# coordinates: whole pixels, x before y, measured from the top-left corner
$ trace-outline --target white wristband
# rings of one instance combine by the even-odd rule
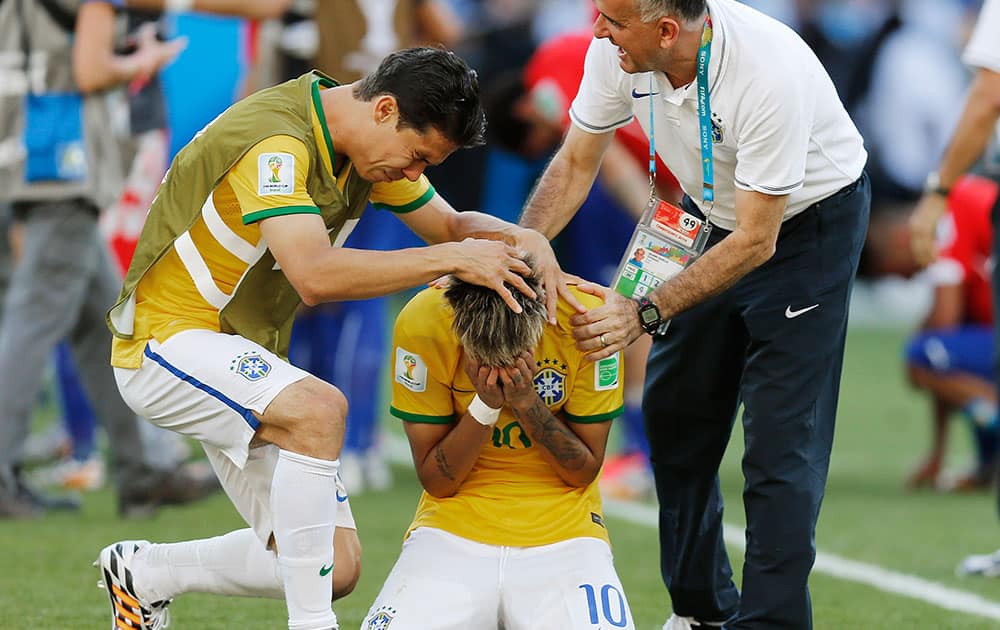
[[[184,13],[193,10],[194,0],[165,0],[164,5],[164,10],[169,13]]]
[[[476,421],[485,426],[493,426],[497,421],[501,412],[501,408],[494,409],[483,402],[477,393],[468,406],[467,411]]]

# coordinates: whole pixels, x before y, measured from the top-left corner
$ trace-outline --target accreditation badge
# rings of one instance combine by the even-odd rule
[[[676,275],[700,256],[704,249],[708,231],[703,220],[668,202],[652,197],[642,218],[635,230],[619,266],[612,285],[615,291],[628,298],[637,299],[647,295],[663,282]]]

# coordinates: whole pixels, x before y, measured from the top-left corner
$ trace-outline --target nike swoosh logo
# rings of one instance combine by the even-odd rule
[[[658,92],[644,93],[639,93],[633,88],[631,93],[633,98],[636,99],[642,98],[653,95],[658,95]]]
[[[333,569],[334,564],[332,564],[328,567],[322,567],[319,571],[319,576],[324,577],[330,573]]]
[[[786,307],[785,316],[786,318],[791,319],[795,318],[807,312],[819,307],[819,304],[814,304],[814,305],[797,310],[793,311],[790,305]]]
[[[337,501],[341,503],[347,501],[348,499],[348,495],[344,494],[341,493],[339,489],[337,489],[335,494],[336,498]]]

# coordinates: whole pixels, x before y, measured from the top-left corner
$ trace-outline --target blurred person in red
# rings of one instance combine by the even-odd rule
[[[993,480],[997,441],[996,421],[997,397],[993,380],[994,320],[990,275],[993,264],[993,232],[990,216],[998,195],[998,185],[991,179],[966,175],[957,182],[947,197],[948,210],[938,229],[939,255],[925,272],[934,287],[932,302],[920,328],[907,342],[905,360],[909,383],[930,396],[933,412],[932,438],[929,453],[907,478],[907,486],[911,488],[930,486],[964,490],[988,487]],[[889,211],[873,217],[862,267],[871,275],[893,274],[910,278],[921,269],[911,247],[911,231],[907,222],[908,214]],[[972,471],[951,482],[940,478],[947,446],[948,420],[958,410],[969,420],[975,441],[977,462]]]
[[[568,111],[583,78],[584,58],[594,35],[589,30],[558,35],[543,43],[532,56],[523,70],[503,77],[486,97],[491,142],[530,161],[545,158],[557,148],[570,123]],[[567,226],[555,243],[558,257],[565,271],[587,279],[609,285],[636,223],[645,208],[650,192],[648,176],[649,142],[636,120],[617,131],[600,170],[597,183],[579,212]],[[605,461],[600,482],[602,491],[607,495],[619,498],[651,497],[653,488],[648,459],[649,451],[642,422],[641,401],[645,364],[652,338],[643,337],[624,351],[625,408],[621,452]],[[657,157],[656,188],[660,198],[676,201],[679,197],[679,186],[661,160]]]

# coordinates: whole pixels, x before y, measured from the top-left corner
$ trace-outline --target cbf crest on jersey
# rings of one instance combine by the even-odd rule
[[[295,156],[289,153],[263,153],[258,156],[258,195],[262,196],[273,195],[289,195],[294,193],[295,165]]]
[[[239,355],[231,361],[230,370],[236,372],[241,376],[252,382],[260,380],[266,377],[271,372],[271,365],[256,352],[247,352]]]
[[[547,406],[553,406],[563,401],[565,397],[565,382],[567,365],[555,359],[546,358],[535,362],[539,369],[533,380],[534,386],[539,396]]]
[[[396,612],[394,609],[388,606],[382,606],[370,617],[366,626],[364,626],[365,630],[388,630]]]

